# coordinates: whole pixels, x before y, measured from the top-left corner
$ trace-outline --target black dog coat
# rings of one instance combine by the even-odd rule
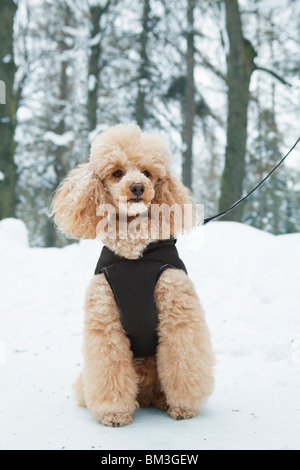
[[[161,274],[168,268],[180,269],[187,272],[184,264],[179,257],[177,250],[175,246],[176,240],[170,239],[161,241],[150,243],[142,254],[142,257],[136,260],[129,260],[116,254],[106,247],[103,248],[95,271],[95,275],[103,273],[111,288],[121,313],[121,319],[122,325],[130,341],[132,350],[135,357],[146,357],[155,355],[158,342],[158,317],[154,297],[154,292],[156,284]]]

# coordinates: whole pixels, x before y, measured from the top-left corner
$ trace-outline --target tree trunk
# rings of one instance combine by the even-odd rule
[[[186,61],[186,78],[185,95],[183,101],[183,121],[182,142],[183,146],[182,157],[182,181],[188,188],[192,189],[192,170],[193,164],[192,160],[193,148],[194,120],[196,108],[195,101],[195,82],[194,78],[195,58],[194,33],[194,20],[195,0],[188,0],[187,20],[188,20],[187,40]]]
[[[98,92],[99,88],[100,64],[101,51],[100,36],[100,20],[103,10],[100,6],[90,6],[90,14],[91,26],[90,39],[95,41],[90,48],[90,53],[88,71],[89,82],[88,95],[88,121],[89,133],[96,129],[97,125]]]
[[[69,82],[67,73],[68,63],[68,59],[66,53],[69,49],[69,46],[67,45],[68,33],[62,32],[61,38],[58,42],[58,48],[59,54],[62,58],[60,62],[59,93],[58,97],[60,103],[57,110],[57,116],[61,116],[55,129],[55,134],[62,136],[67,130],[65,120],[65,109],[67,104],[70,99],[70,95]],[[64,145],[57,145],[54,151],[55,161],[55,168],[56,180],[53,188],[53,192],[57,188],[70,169],[70,164],[68,151],[68,147]],[[47,219],[45,225],[44,234],[45,246],[49,247],[53,246],[57,246],[57,230],[52,219]],[[67,4],[63,10],[64,20],[64,24],[66,27],[70,27],[70,9]]]
[[[147,94],[146,85],[149,79],[149,65],[148,50],[148,46],[150,27],[150,0],[144,0],[143,4],[142,25],[142,31],[140,37],[140,63],[138,75],[138,89],[136,101],[135,116],[136,121],[138,125],[142,128],[144,127],[144,124],[147,117],[146,98]]]
[[[14,45],[13,35],[14,19],[17,7],[13,0],[1,0],[0,13],[0,80],[5,83],[6,93],[6,104],[0,104],[0,201],[0,219],[7,217],[14,217],[16,209],[16,194],[15,190],[17,181],[17,168],[14,161],[15,147],[14,137],[16,124],[16,109],[17,105],[14,90],[14,80],[16,69],[14,61],[13,43]]]
[[[89,15],[90,17],[90,40],[91,42],[88,69],[88,101],[87,105],[88,111],[88,128],[90,133],[96,129],[98,121],[97,117],[98,99],[100,80],[100,76],[103,63],[101,64],[102,53],[101,34],[101,28],[100,24],[102,16],[108,12],[111,6],[116,4],[117,0],[107,0],[104,5],[95,4],[90,5]]]
[[[252,73],[255,69],[254,59],[256,54],[252,44],[243,38],[241,19],[237,0],[224,0],[226,12],[226,27],[228,35],[230,48],[227,60],[228,107],[227,128],[227,142],[225,160],[225,166],[221,183],[221,195],[219,203],[219,210],[222,211],[226,209],[242,196],[245,170],[245,160],[247,133],[247,116],[249,97],[249,86]],[[236,209],[225,216],[222,220],[242,221],[243,206],[239,205]]]

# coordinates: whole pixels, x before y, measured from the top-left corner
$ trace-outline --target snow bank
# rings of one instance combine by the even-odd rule
[[[226,222],[211,223],[178,240],[178,249],[195,284],[205,310],[217,357],[216,388],[201,415],[188,421],[175,422],[159,409],[138,410],[133,425],[118,429],[109,429],[97,424],[87,410],[77,408],[72,398],[71,385],[79,372],[82,361],[81,350],[83,319],[82,307],[85,290],[96,264],[101,248],[98,241],[86,241],[59,249],[29,248],[25,225],[18,220],[6,219],[0,223],[0,293],[1,305],[0,328],[0,449],[7,449],[285,449],[299,449],[300,413],[299,393],[300,379],[300,293],[299,288],[300,234],[286,235],[276,237],[244,225]]]
[[[6,251],[6,248],[13,247],[17,249],[28,248],[28,237],[27,230],[25,224],[21,221],[13,218],[9,218],[0,222],[0,241],[1,251]]]

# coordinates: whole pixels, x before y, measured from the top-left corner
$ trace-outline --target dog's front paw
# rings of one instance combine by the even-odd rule
[[[189,419],[198,414],[198,412],[197,411],[181,407],[170,407],[167,412],[173,419],[178,420]]]
[[[114,427],[120,427],[125,425],[130,424],[133,422],[133,418],[131,414],[127,413],[121,413],[123,412],[115,413],[111,412],[106,414],[100,419],[100,423],[107,426]]]

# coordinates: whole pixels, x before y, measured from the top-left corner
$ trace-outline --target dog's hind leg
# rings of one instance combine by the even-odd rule
[[[135,370],[138,376],[138,391],[137,400],[141,408],[149,407],[151,405],[153,397],[154,386],[157,379],[156,366],[155,358],[153,355],[152,357],[140,358],[134,358],[134,364]]]
[[[168,408],[168,406],[165,393],[160,389],[155,391],[153,397],[152,401],[152,405],[158,408],[163,410],[167,410]]]
[[[159,379],[166,396],[169,415],[176,419],[183,419],[192,417],[200,411],[206,399],[212,390],[214,381],[213,374],[214,357],[212,351],[209,333],[205,321],[203,311],[200,305],[199,300],[192,283],[186,274],[182,270],[168,269],[159,277],[155,292],[155,298],[159,316],[159,344],[157,354],[157,366]]]
[[[134,366],[139,378],[138,380],[139,390],[138,394],[137,399],[141,408],[145,407],[154,406],[158,408],[166,410],[167,408],[166,398],[164,392],[162,391],[160,382],[157,375],[156,356],[144,358],[134,358]]]
[[[83,353],[84,357],[84,365],[82,373],[82,380],[85,402],[87,406],[99,422],[108,426],[118,427],[132,422],[134,412],[138,406],[136,399],[138,388],[138,378],[133,365],[133,359],[129,341],[125,334],[120,321],[120,314],[112,292],[103,274],[99,274],[93,277],[87,292],[85,306],[85,321]]]

